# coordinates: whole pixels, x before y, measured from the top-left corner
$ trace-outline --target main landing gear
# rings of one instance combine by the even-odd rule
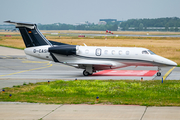
[[[86,76],[92,75],[93,73],[93,66],[91,65],[86,65],[85,68],[84,72],[83,70],[83,75]]]
[[[83,73],[84,76],[88,76],[93,74],[88,72],[89,71],[84,70]]]
[[[161,68],[158,68],[157,76],[161,76]]]

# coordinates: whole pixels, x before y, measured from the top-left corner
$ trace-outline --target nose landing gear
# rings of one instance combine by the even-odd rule
[[[157,72],[157,76],[161,76],[161,72]]]
[[[161,76],[161,68],[158,68],[157,76]]]

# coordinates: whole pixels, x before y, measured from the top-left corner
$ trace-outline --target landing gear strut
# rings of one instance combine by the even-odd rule
[[[161,76],[161,68],[158,68],[157,76]]]

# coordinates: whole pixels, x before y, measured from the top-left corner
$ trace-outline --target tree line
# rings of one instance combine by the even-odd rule
[[[126,31],[127,30],[141,31],[145,31],[150,30],[158,29],[162,31],[179,31],[180,23],[180,18],[176,17],[173,17],[169,18],[164,18],[148,19],[130,19],[121,23],[120,25],[121,29]],[[156,28],[153,28],[154,27]]]
[[[167,18],[169,17],[165,18],[147,19],[130,19],[126,21],[118,21],[108,22],[104,25],[100,24],[102,25],[94,24],[95,23],[89,24],[87,21],[85,24],[75,25],[58,23],[42,25],[43,24],[38,24],[38,28],[41,30],[88,30],[103,31],[108,30],[115,31],[119,30],[126,31],[158,31],[156,30],[163,31],[180,31],[180,18],[176,17]]]
[[[100,25],[92,23],[94,24],[84,24],[78,25],[64,24],[60,23],[48,24],[44,25],[40,24],[38,24],[38,28],[41,30],[89,30],[102,31],[109,30],[113,31],[117,31],[118,27],[119,24],[116,22],[114,23],[109,23],[105,25]]]

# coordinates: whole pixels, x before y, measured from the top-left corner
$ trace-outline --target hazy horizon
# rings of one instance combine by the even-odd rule
[[[48,24],[59,23],[74,24],[83,22],[88,21],[91,23],[98,23],[99,19],[117,19],[118,21],[122,21],[130,19],[157,18],[176,17],[180,18],[180,13],[179,15],[180,7],[179,8],[180,0],[150,0],[152,1],[144,0],[125,0],[127,1],[121,0],[110,0],[112,1],[104,0],[66,0],[68,1],[60,0],[33,0],[29,1],[19,0],[14,1],[8,0],[0,0],[1,5],[0,10],[0,24],[4,24],[3,21],[10,20],[15,21],[19,21],[35,23]]]

